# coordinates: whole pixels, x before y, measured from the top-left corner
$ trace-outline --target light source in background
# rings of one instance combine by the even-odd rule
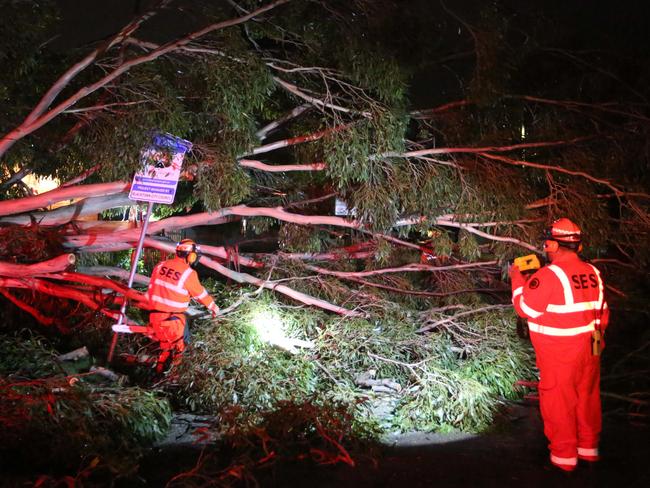
[[[21,180],[36,194],[40,194],[57,188],[60,184],[59,180],[55,178],[50,177],[46,177],[36,176],[32,174],[28,174]]]
[[[312,348],[314,344],[310,341],[306,341],[289,337],[286,334],[285,327],[279,315],[273,310],[265,309],[267,310],[259,310],[254,313],[251,319],[251,323],[261,340],[267,343],[278,347],[294,354],[298,352],[297,347],[308,348]]]

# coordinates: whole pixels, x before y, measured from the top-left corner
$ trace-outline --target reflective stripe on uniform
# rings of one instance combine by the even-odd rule
[[[194,297],[196,300],[200,300],[208,295],[208,294],[207,290],[204,289],[202,293],[195,297]]]
[[[570,313],[591,310],[600,310],[601,302],[597,301],[589,301],[587,302],[581,302],[568,304],[564,305],[554,304],[549,304],[545,310],[549,312],[560,313]]]
[[[548,304],[546,308],[546,312],[559,313],[570,313],[594,310],[600,310],[603,305],[603,283],[598,271],[593,265],[589,265],[594,269],[598,281],[599,293],[599,297],[597,301],[578,302],[574,302],[572,288],[567,275],[561,268],[555,265],[549,265],[548,267],[558,278],[562,286],[565,304]]]
[[[597,307],[599,310],[606,307],[606,302],[604,305],[604,284],[600,275],[599,271],[596,267],[589,263],[587,263],[594,271],[596,275],[598,281],[599,291],[598,303],[598,307]]]
[[[183,308],[187,308],[189,301],[181,302],[176,301],[164,298],[157,295],[151,295],[151,300],[155,302],[161,303],[168,306],[172,307]]]
[[[595,320],[584,326],[568,328],[562,328],[539,325],[529,321],[528,324],[529,330],[540,334],[552,336],[573,336],[588,332],[591,332],[595,330],[596,321]]]
[[[563,290],[565,305],[569,305],[574,303],[572,289],[567,275],[561,268],[556,265],[549,265],[548,268],[550,270],[557,276],[562,286]]]
[[[576,466],[578,461],[577,457],[564,458],[556,456],[552,454],[551,454],[550,458],[551,462],[558,465],[575,466]]]
[[[184,287],[186,281],[190,275],[193,271],[192,267],[188,267],[183,273],[178,283],[178,286],[182,288]]]
[[[587,456],[598,456],[599,454],[599,449],[597,448],[582,448],[578,447],[578,455]]]
[[[530,317],[535,318],[536,318],[542,315],[544,313],[535,310],[530,307],[525,303],[524,298],[523,296],[520,300],[520,306],[523,312]]]
[[[172,283],[167,282],[160,279],[154,279],[153,282],[155,284],[163,287],[183,295],[187,295],[189,294],[187,290]]]

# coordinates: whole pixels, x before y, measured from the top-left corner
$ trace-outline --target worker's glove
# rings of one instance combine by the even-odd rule
[[[115,332],[124,333],[132,333],[132,332],[129,326],[125,324],[116,324],[112,326],[112,330]]]
[[[516,287],[525,285],[527,281],[527,277],[522,273],[516,265],[511,265],[508,270],[508,272],[513,291]]]
[[[517,266],[513,264],[508,267],[508,275],[511,281],[514,279],[515,280],[522,277],[523,276],[521,272]]]
[[[213,302],[208,306],[208,310],[209,310],[213,318],[214,318],[218,315],[219,309],[219,307]]]

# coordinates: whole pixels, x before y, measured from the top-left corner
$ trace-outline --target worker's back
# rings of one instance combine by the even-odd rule
[[[159,263],[153,270],[150,283],[147,292],[147,296],[155,310],[166,312],[183,312],[187,309],[191,295],[187,285],[198,283],[198,278],[195,272],[184,259],[176,257]]]
[[[539,310],[545,313],[535,321],[547,326],[563,328],[572,328],[586,325],[592,322],[600,312],[603,304],[603,285],[598,271],[594,266],[579,259],[574,253],[556,260],[550,265],[545,267],[538,279],[540,288],[547,287],[548,293],[545,303],[536,301],[535,305],[540,306]],[[534,281],[530,286],[535,286]],[[545,308],[540,307],[545,304]]]

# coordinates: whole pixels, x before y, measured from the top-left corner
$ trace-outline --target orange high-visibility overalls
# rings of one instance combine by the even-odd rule
[[[554,259],[552,264],[543,267],[527,280],[517,271],[512,276],[512,299],[517,315],[528,319],[530,338],[534,347],[540,376],[539,389],[540,405],[545,434],[549,441],[551,462],[561,468],[571,470],[576,466],[578,458],[597,461],[599,437],[601,429],[600,380],[600,356],[592,354],[592,335],[596,329],[603,333],[608,324],[609,312],[604,297],[604,284],[596,267],[583,261],[574,252]]]
[[[154,339],[159,341],[161,349],[157,369],[161,372],[165,362],[172,352],[177,353],[176,359],[185,349],[183,338],[186,322],[184,312],[188,309],[190,297],[196,299],[214,313],[219,310],[216,303],[200,283],[196,271],[190,267],[184,259],[176,257],[162,262],[154,268],[147,292],[147,296],[152,305],[153,310],[150,315],[150,323],[154,331]]]

